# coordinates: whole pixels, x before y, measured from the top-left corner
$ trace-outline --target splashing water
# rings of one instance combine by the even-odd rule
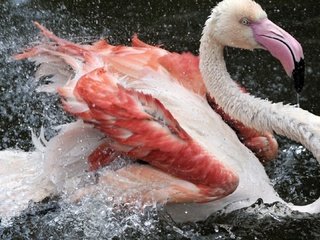
[[[35,90],[38,84],[31,80],[35,69],[32,64],[12,61],[11,55],[19,51],[31,42],[39,41],[38,34],[32,24],[34,20],[44,23],[61,37],[82,42],[88,42],[107,36],[111,43],[126,43],[135,31],[145,41],[158,44],[163,43],[166,48],[177,51],[189,50],[197,52],[201,29],[210,9],[213,5],[212,1],[191,1],[187,3],[168,1],[157,3],[150,2],[147,8],[145,1],[136,1],[132,4],[125,1],[68,1],[12,0],[0,3],[0,27],[2,31],[0,38],[0,123],[1,149],[11,148],[32,149],[30,129],[39,132],[41,126],[47,128],[46,137],[50,138],[57,133],[53,127],[72,120],[61,109],[57,95],[38,94]],[[141,210],[141,206],[117,205],[106,191],[101,190],[96,196],[86,197],[77,203],[69,203],[66,196],[48,198],[40,203],[31,203],[28,209],[20,216],[13,219],[4,226],[3,219],[0,228],[0,239],[161,239],[282,239],[303,238],[316,239],[320,237],[320,217],[287,212],[281,204],[266,205],[258,201],[250,207],[227,214],[217,213],[202,222],[181,224],[175,223],[161,206],[154,206]],[[320,194],[320,169],[315,159],[303,147],[283,139],[279,139],[282,147],[278,159],[266,165],[267,172],[280,195],[288,201],[298,204],[304,204],[317,199]],[[254,94],[274,101],[295,102],[294,92],[285,82],[277,63],[264,53],[252,53],[229,49],[227,59],[230,70],[235,79],[245,79],[244,85]],[[320,61],[311,61],[319,55],[319,36],[300,33],[302,22],[295,22],[278,14],[285,13],[291,7],[284,3],[273,17],[274,21],[280,19],[302,42],[310,59],[311,64],[310,69],[320,69]],[[296,7],[295,18],[300,11],[309,24],[305,26],[306,33],[314,31],[318,12],[310,0]],[[296,102],[320,115],[320,104],[312,105],[320,100],[308,83],[302,95]],[[309,82],[316,83],[315,79],[320,78],[320,71],[313,70],[307,77]],[[268,1],[260,3],[269,8],[276,8]]]

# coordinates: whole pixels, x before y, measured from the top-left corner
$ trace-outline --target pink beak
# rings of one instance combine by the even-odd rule
[[[268,19],[267,18],[253,23],[252,22],[251,26],[253,30],[254,36],[256,40],[261,46],[267,50],[276,58],[281,62],[287,74],[294,79],[294,84],[295,88],[298,93],[302,90],[304,82],[304,57],[302,48],[299,42],[295,39],[288,33]]]

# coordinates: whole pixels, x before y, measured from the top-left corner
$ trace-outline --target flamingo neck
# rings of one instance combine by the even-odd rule
[[[320,159],[320,151],[317,146],[320,140],[319,134],[313,126],[312,121],[319,122],[319,119],[314,115],[302,109],[280,103],[272,103],[266,100],[263,100],[242,92],[236,82],[233,81],[227,70],[223,55],[224,46],[215,40],[213,35],[210,32],[207,25],[204,30],[200,46],[200,70],[208,91],[223,110],[232,117],[246,125],[261,131],[270,131],[287,137],[293,140],[301,143],[311,151],[318,160]]]
[[[250,127],[254,127],[258,130],[265,131],[271,130],[269,123],[264,123],[265,119],[260,119],[259,116],[263,115],[260,111],[270,111],[272,107],[271,103],[254,97],[241,91],[238,84],[233,80],[227,70],[223,54],[224,46],[217,42],[214,37],[205,31],[201,39],[200,50],[200,70],[208,91],[218,104],[223,108],[226,113]]]

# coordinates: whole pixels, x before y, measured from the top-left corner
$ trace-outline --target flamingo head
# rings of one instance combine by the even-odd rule
[[[266,13],[259,4],[251,0],[224,0],[217,5],[212,11],[212,13],[206,24],[206,28],[210,33],[214,39],[224,46],[228,46],[252,50],[255,49],[263,49],[267,50],[276,58],[280,61],[289,77],[292,77],[294,81],[294,85],[297,92],[301,92],[304,82],[304,57],[302,48],[299,42],[288,33],[268,19]]]

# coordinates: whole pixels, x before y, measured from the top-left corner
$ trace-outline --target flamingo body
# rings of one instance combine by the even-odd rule
[[[199,69],[199,59],[189,53],[180,54],[168,52],[159,48],[148,45],[133,37],[133,47],[117,46],[112,46],[103,41],[84,46],[65,41],[57,37],[43,27],[37,24],[42,31],[55,44],[47,44],[36,47],[16,57],[19,58],[31,58],[40,63],[45,60],[49,63],[42,64],[38,70],[38,78],[51,73],[56,74],[47,70],[48,64],[59,60],[60,68],[66,69],[65,64],[73,67],[74,75],[66,74],[65,81],[53,82],[53,87],[57,88],[62,97],[65,110],[93,125],[109,138],[89,156],[89,161],[93,170],[113,160],[114,152],[136,159],[141,159],[168,174],[196,185],[198,196],[190,198],[188,193],[183,201],[179,195],[179,202],[203,202],[221,198],[233,192],[238,186],[239,178],[237,174],[240,170],[238,164],[239,153],[244,151],[250,155],[250,151],[240,144],[235,134],[225,122],[221,121],[221,116],[213,111],[206,98],[206,90]],[[258,135],[265,140],[268,133],[264,135],[245,127],[240,128],[240,123],[232,124],[243,134],[250,133],[248,142]],[[271,151],[276,152],[277,146],[275,140],[271,139],[265,145],[270,146]],[[165,201],[178,202],[173,195]],[[42,90],[51,90],[52,85],[42,86]],[[260,147],[259,152],[269,152]]]

